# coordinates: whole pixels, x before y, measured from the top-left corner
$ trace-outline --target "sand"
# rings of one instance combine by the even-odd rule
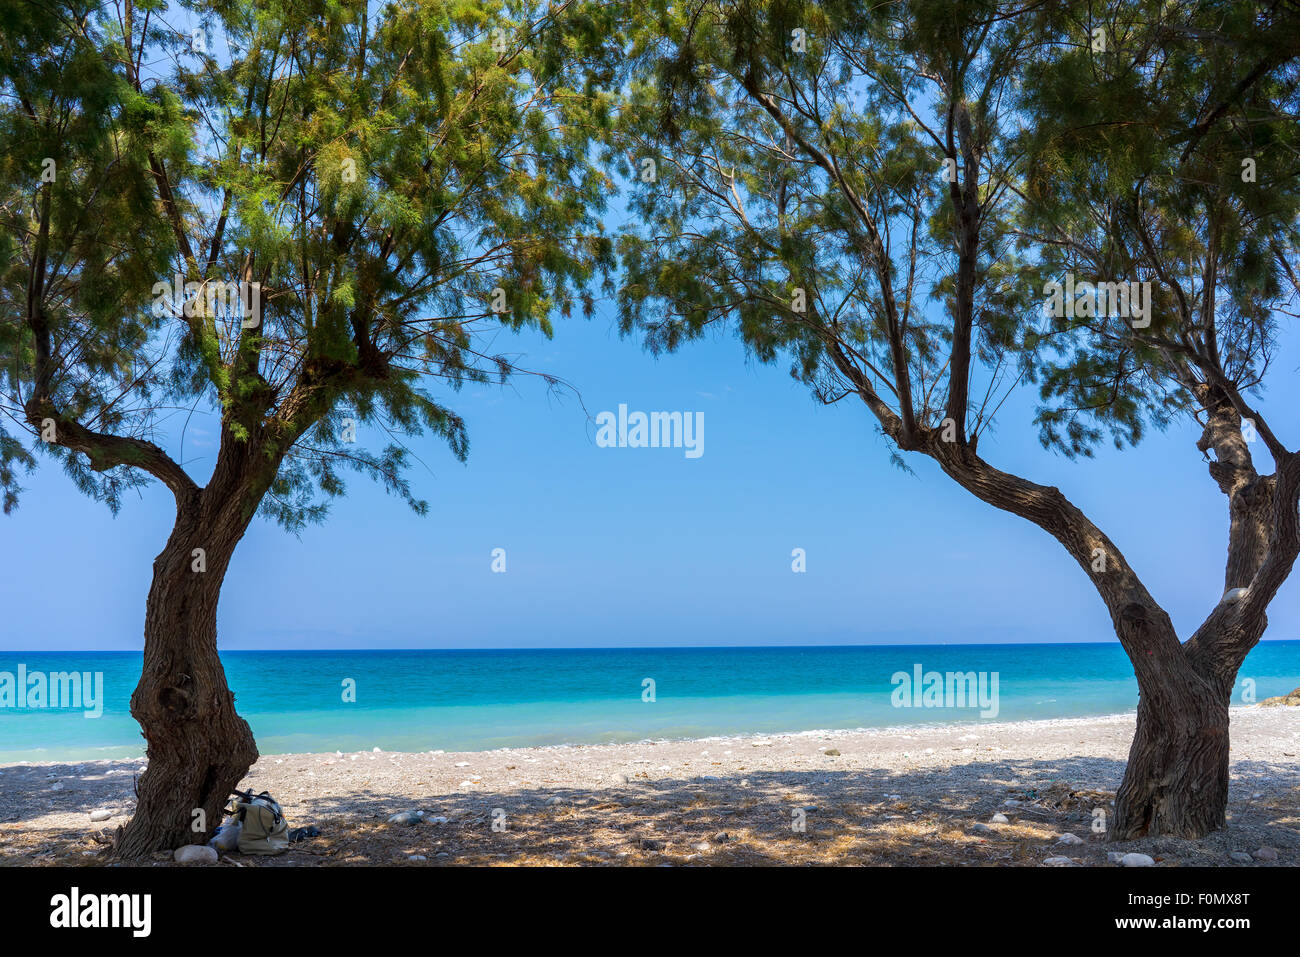
[[[1134,714],[1094,718],[723,737],[694,740],[416,754],[378,751],[263,756],[240,786],[269,791],[281,802],[291,827],[314,825],[323,832],[274,859],[226,854],[216,866],[400,865],[405,866],[532,864],[545,865],[1024,865],[1110,866],[1108,852],[1138,851],[1156,858],[1157,865],[1294,866],[1300,858],[1300,709],[1250,706],[1232,711],[1232,776],[1228,828],[1198,842],[1156,837],[1114,845],[1092,829],[1098,814],[1109,814],[1135,724]],[[99,865],[105,862],[107,835],[131,813],[141,761],[0,764],[0,864]],[[1228,856],[1266,848],[1277,850],[1277,860],[1235,861]],[[390,815],[417,809],[427,812],[415,825],[389,824]],[[109,821],[91,823],[94,810],[112,811]],[[1064,834],[1075,834],[1083,843],[1060,843]],[[162,852],[147,864],[170,864]]]

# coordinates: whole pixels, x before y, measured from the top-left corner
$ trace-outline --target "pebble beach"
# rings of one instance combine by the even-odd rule
[[[271,859],[223,853],[213,866],[446,865],[885,865],[1120,866],[1294,866],[1300,859],[1300,708],[1249,706],[1232,710],[1232,776],[1228,828],[1197,842],[1157,837],[1119,844],[1107,843],[1095,824],[1109,813],[1134,728],[1134,714],[1091,718],[872,729],[467,752],[390,753],[379,750],[262,756],[241,785],[277,797],[291,827],[316,826],[322,833]],[[133,778],[145,767],[143,760],[0,764],[0,864],[99,866],[105,862],[109,835],[133,810]],[[173,865],[172,855],[162,851],[146,864]]]

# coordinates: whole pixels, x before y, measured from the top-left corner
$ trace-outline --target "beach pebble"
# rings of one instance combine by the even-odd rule
[[[1005,824],[1009,823],[1009,819],[1003,813],[996,813],[990,819],[991,823],[998,824]]]
[[[1043,861],[1043,866],[1054,867],[1064,867],[1075,866],[1075,862],[1070,858],[1061,856],[1049,857]]]
[[[1121,865],[1125,867],[1150,867],[1155,865],[1154,859],[1148,855],[1137,853],[1128,853],[1123,855],[1120,861]]]
[[[1230,859],[1236,862],[1249,864],[1254,862],[1250,853],[1235,851],[1229,854]]]
[[[425,813],[421,810],[412,810],[391,815],[388,819],[388,824],[397,824],[409,826],[417,823],[423,819]]]
[[[1060,836],[1056,843],[1068,845],[1081,845],[1085,843],[1084,840],[1071,833],[1065,833]]]
[[[99,822],[106,821],[112,818],[113,812],[107,809],[99,809],[92,811],[89,815],[90,822]]]
[[[1260,848],[1253,853],[1253,857],[1257,860],[1266,861],[1274,861],[1278,860],[1278,853],[1274,848],[1265,846]]]
[[[190,863],[205,864],[212,864],[217,862],[219,858],[218,852],[215,848],[199,845],[184,845],[174,851],[173,857],[176,862],[184,864]]]

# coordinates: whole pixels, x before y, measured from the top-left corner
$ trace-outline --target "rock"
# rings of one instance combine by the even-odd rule
[[[173,858],[177,863],[186,864],[192,863],[199,864],[215,864],[219,858],[219,854],[215,848],[199,845],[184,845],[174,851]]]
[[[643,838],[638,841],[639,847],[644,850],[651,851],[658,851],[662,849],[662,842],[647,838]]]
[[[706,852],[710,850],[710,845],[706,842],[701,842],[694,845],[694,848],[698,851],[702,852]]]
[[[64,790],[64,786],[61,782],[57,782],[51,785],[50,790],[55,791],[60,791]]]
[[[977,833],[993,833],[993,828],[989,825],[981,822],[977,822],[971,825],[970,830],[971,830]]]
[[[1075,866],[1075,862],[1071,858],[1060,856],[1047,858],[1043,862],[1043,866],[1054,867],[1064,867]]]
[[[1236,862],[1248,864],[1253,863],[1253,858],[1249,853],[1234,851],[1229,854],[1230,859]]]
[[[728,832],[722,831],[714,835],[712,839],[715,843],[725,843],[731,840],[730,836]]]
[[[423,855],[415,854],[407,856],[407,860],[414,862],[420,862],[427,861],[427,857]]]
[[[1121,866],[1128,867],[1150,867],[1155,865],[1154,859],[1147,855],[1139,853],[1127,853],[1122,856],[1120,862]]]
[[[1265,699],[1259,703],[1262,706],[1300,706],[1300,687],[1288,694]]]
[[[1279,856],[1277,850],[1268,846],[1260,848],[1253,853],[1253,857],[1257,860],[1266,861],[1277,861]]]
[[[1117,852],[1113,851],[1107,853],[1107,858],[1109,863],[1118,865],[1122,863],[1124,855],[1122,852]]]
[[[1011,807],[1020,806],[1023,802],[1019,800],[1015,799],[1007,799],[1002,803],[1006,806]]]
[[[372,753],[382,753],[380,748],[376,746],[372,748]]]
[[[841,752],[837,749],[832,748],[827,750],[823,753],[828,757],[840,756]]]
[[[388,824],[398,824],[408,826],[414,825],[423,819],[425,812],[421,810],[412,810],[392,815],[388,819]]]
[[[610,783],[617,785],[624,785],[629,783],[630,779],[628,775],[624,773],[614,773],[610,779]]]
[[[448,818],[444,816],[432,816],[430,817],[425,817],[423,820],[427,823],[434,825],[439,825],[448,823]]]
[[[1072,833],[1065,833],[1060,836],[1056,843],[1068,845],[1081,845],[1085,843],[1085,841]]]
[[[993,824],[1005,824],[1010,823],[1009,819],[1003,813],[995,813],[990,820]]]
[[[91,822],[101,822],[109,820],[113,817],[113,811],[106,809],[98,809],[90,812],[89,818]]]

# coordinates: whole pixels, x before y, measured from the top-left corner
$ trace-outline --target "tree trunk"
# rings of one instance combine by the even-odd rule
[[[226,800],[259,756],[250,727],[234,710],[234,695],[228,688],[216,644],[216,614],[221,585],[230,558],[246,524],[203,520],[182,513],[164,549],[155,561],[153,579],[146,606],[143,672],[131,700],[131,713],[141,725],[147,744],[148,766],[136,785],[138,801],[134,815],[117,836],[114,857],[128,859],[205,841],[219,822]]]
[[[1204,679],[1189,668],[1185,673],[1147,677],[1141,689],[1136,730],[1123,780],[1118,791],[1111,840],[1126,840],[1164,834],[1197,840],[1225,825],[1229,780],[1229,725],[1228,706],[1232,686]]]

